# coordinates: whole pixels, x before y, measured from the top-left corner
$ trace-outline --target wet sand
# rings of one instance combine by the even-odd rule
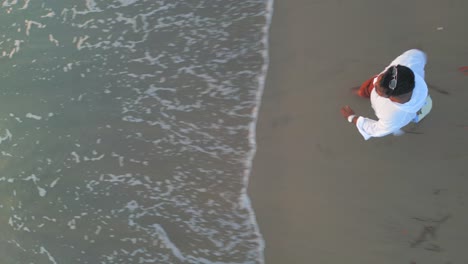
[[[468,66],[468,1],[362,1],[322,1],[291,0],[275,2],[272,26],[270,30],[270,64],[257,127],[257,151],[250,180],[249,192],[260,228],[266,242],[265,255],[267,264],[304,263],[325,264],[356,263],[453,264],[468,263],[468,188],[468,77],[459,67]],[[348,123],[340,114],[339,109],[347,103],[360,115],[375,118],[368,100],[355,97],[350,90],[381,70],[400,54],[411,48],[418,48],[427,52],[426,78],[434,104],[432,112],[420,124],[404,128],[409,132],[401,137],[389,136],[365,141],[354,126]]]

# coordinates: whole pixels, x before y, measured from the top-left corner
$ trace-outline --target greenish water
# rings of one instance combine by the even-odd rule
[[[271,3],[266,1],[146,1],[142,0],[86,1],[41,1],[5,0],[0,8],[0,77],[2,81],[0,92],[0,249],[1,263],[263,263],[263,243],[245,190],[252,156],[254,151],[253,126],[262,88],[266,62],[266,30],[271,12]]]

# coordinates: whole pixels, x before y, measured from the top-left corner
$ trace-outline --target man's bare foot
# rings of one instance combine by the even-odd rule
[[[353,94],[359,97],[365,98],[369,98],[369,96],[363,95],[360,90],[360,87],[358,86],[356,87],[352,87],[351,90],[352,94]]]
[[[352,86],[351,91],[354,95],[364,98],[370,98],[370,96],[365,94],[362,94],[362,91],[361,91],[359,86],[355,87],[353,87]]]
[[[361,96],[359,92],[359,88],[361,87],[357,86],[356,87],[352,87],[351,90],[351,91],[354,95]]]

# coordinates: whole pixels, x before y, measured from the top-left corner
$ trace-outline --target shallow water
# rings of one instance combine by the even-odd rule
[[[0,255],[5,263],[263,263],[263,241],[245,191],[252,158],[255,151],[254,127],[268,61],[266,36],[272,10],[270,1],[183,0],[45,1],[4,0],[0,10],[0,75],[2,82],[0,101],[0,214],[1,228]]]

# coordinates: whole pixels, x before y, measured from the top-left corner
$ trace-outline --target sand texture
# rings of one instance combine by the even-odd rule
[[[257,151],[250,180],[249,192],[266,245],[266,264],[363,264],[367,263],[390,264],[468,264],[468,77],[460,67],[468,66],[468,1],[369,1],[347,1],[277,0],[270,32],[270,64],[257,127]],[[401,53],[412,48],[418,48],[427,52],[426,79],[434,106],[431,113],[419,124],[405,128],[408,133],[402,136],[389,136],[365,141],[354,126],[350,124],[338,112],[342,106],[348,104],[360,115],[375,118],[368,100],[354,96],[349,88],[359,85],[370,76],[378,73]]]

